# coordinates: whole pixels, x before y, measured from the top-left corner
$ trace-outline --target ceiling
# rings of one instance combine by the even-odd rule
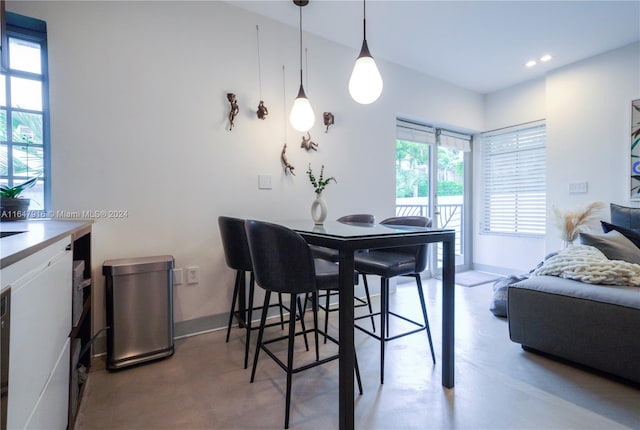
[[[372,55],[480,93],[485,94],[542,76],[548,71],[640,40],[640,0],[620,1],[434,1],[371,0],[366,3],[367,39]],[[303,9],[303,30],[354,49],[354,60],[361,47],[363,3],[359,1],[313,0]],[[263,0],[259,1],[229,1],[226,2],[297,28],[299,23],[299,9],[290,0]],[[553,55],[552,60],[529,69],[523,64],[531,59],[538,59],[545,54]]]

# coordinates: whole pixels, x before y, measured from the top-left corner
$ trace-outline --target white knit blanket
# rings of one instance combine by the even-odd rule
[[[584,245],[576,245],[564,249],[546,260],[541,267],[535,270],[532,275],[545,275],[556,276],[592,284],[623,285],[640,287],[640,265],[618,260],[608,260],[604,254],[595,247]]]

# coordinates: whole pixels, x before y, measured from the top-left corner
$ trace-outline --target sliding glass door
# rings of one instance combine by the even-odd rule
[[[431,217],[433,227],[454,229],[456,233],[456,266],[466,266],[465,260],[468,228],[465,228],[465,212],[466,190],[465,183],[466,171],[465,166],[469,164],[470,136],[411,122],[398,120],[396,138],[396,216],[417,215]],[[441,273],[442,245],[439,244],[431,250],[428,269],[431,276]]]

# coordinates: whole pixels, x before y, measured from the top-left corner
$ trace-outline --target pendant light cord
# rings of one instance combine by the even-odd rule
[[[259,82],[259,86],[260,100],[262,100],[263,99],[262,94],[262,88],[261,69],[261,65],[260,46],[259,27],[260,26],[256,25],[257,39],[257,46],[258,62]]]
[[[366,41],[366,0],[363,0],[363,40]]]
[[[286,93],[285,72],[285,65],[282,66],[283,86],[283,112],[286,112]],[[287,131],[286,122],[286,116],[283,115],[283,139],[286,146],[286,129]]]
[[[302,6],[299,6],[300,26],[300,83],[302,87]]]

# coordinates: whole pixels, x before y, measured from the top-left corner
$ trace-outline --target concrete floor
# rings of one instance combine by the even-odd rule
[[[450,390],[442,387],[440,362],[432,366],[425,334],[417,334],[393,341],[387,347],[385,385],[379,385],[379,342],[356,330],[356,345],[365,393],[355,398],[355,420],[357,429],[640,429],[640,388],[636,386],[538,355],[526,352],[509,340],[507,322],[492,315],[488,310],[492,295],[491,283],[470,288],[456,287],[456,386]],[[234,327],[230,342],[226,344],[224,330],[176,340],[176,353],[170,358],[113,373],[94,369],[90,375],[74,429],[278,429],[283,427],[285,374],[265,353],[261,355],[254,384],[249,384],[251,370],[243,368],[244,331]],[[297,429],[335,429],[338,421],[338,382],[336,361],[294,375],[290,427]],[[441,306],[440,280],[425,280],[425,292],[437,359],[440,360]],[[404,284],[392,297],[392,307],[415,314],[420,311],[412,284]],[[337,314],[331,313],[331,330],[336,331]],[[329,344],[322,351],[336,351]]]

